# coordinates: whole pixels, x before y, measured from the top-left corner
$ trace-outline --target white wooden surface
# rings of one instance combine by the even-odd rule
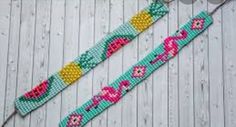
[[[236,127],[236,32],[236,1],[233,1],[220,10],[213,16],[214,20],[214,24],[205,32],[180,52],[180,54],[158,70],[151,76],[128,94],[118,103],[105,111],[85,126],[88,127]],[[0,7],[0,96],[0,125],[12,111],[14,107],[13,103],[15,98],[23,94],[49,75],[58,70],[66,63],[70,61],[93,45],[104,36],[126,21],[139,10],[150,4],[151,0],[33,0],[0,0]],[[166,36],[172,33],[192,16],[203,10],[212,10],[217,6],[204,0],[198,0],[193,5],[187,5],[177,1],[173,2],[169,5],[170,9],[170,13],[157,22],[157,23],[115,54],[108,60],[99,65],[93,70],[73,85],[69,87],[49,102],[23,119],[18,114],[8,123],[6,127],[56,127],[61,119],[68,113],[77,107],[81,105],[104,86],[115,79],[133,64],[150,52],[156,46],[161,43]]]

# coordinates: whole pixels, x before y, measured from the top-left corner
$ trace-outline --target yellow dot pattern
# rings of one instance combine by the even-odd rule
[[[59,73],[60,76],[64,82],[68,85],[72,84],[74,82],[79,78],[81,77],[82,73],[82,71],[79,65],[78,65],[73,62],[69,64],[64,67]]]
[[[150,14],[146,11],[141,11],[141,12],[137,14],[137,15],[132,18],[130,22],[133,27],[138,31],[141,32],[143,31],[152,24],[152,18]]]

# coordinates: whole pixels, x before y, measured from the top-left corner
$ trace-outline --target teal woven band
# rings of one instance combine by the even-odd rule
[[[183,47],[189,43],[196,37],[211,25],[213,21],[212,20],[211,16],[209,16],[207,12],[202,12],[193,18],[186,24],[182,27],[173,35],[166,38],[164,42],[155,49],[143,59],[134,65],[127,71],[116,80],[107,86],[103,88],[101,92],[96,95],[92,97],[92,99],[88,101],[79,108],[74,111],[60,122],[60,127],[79,127],[84,125],[107,108],[120,100],[126,93],[137,85],[151,74],[162,65],[177,54]]]
[[[84,75],[98,64],[103,61],[109,57],[115,52],[128,43],[133,39],[139,34],[146,29],[163,16],[168,12],[167,8],[164,4],[160,2],[156,2],[151,4],[146,8],[133,17],[132,16],[131,20],[124,24],[119,27],[110,34],[105,37],[94,46],[74,60],[74,61],[65,66],[62,70],[52,75],[46,80],[34,88],[30,91],[16,99],[15,106],[18,112],[23,116],[30,112],[39,107],[52,98],[61,91]]]

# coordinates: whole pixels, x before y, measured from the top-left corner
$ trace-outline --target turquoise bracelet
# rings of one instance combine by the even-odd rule
[[[156,48],[144,58],[140,61],[134,65],[127,71],[112,83],[102,89],[97,95],[93,96],[91,100],[88,101],[79,108],[72,112],[65,118],[59,123],[60,127],[79,127],[84,125],[92,119],[110,106],[114,104],[120,100],[127,92],[133,88],[150,75],[157,69],[160,67],[170,59],[177,55],[177,54],[183,47],[189,43],[196,37],[209,27],[213,22],[212,18],[208,13],[204,11],[199,14],[193,18],[186,24],[182,27],[173,35],[166,38],[163,43]]]
[[[19,97],[15,100],[15,106],[17,111],[23,116],[36,109],[48,101],[63,90],[69,85],[73,83],[88,72],[98,64],[111,56],[115,52],[128,43],[138,35],[167,13],[168,11],[167,7],[160,1],[153,3],[133,17],[132,16],[131,20],[124,24],[119,27],[110,34],[105,37],[94,46],[74,60],[74,61],[65,66],[62,70],[50,76],[49,78],[38,85],[30,91],[23,95]]]

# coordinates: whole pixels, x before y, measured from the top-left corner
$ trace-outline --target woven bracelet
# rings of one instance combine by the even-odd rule
[[[17,111],[23,116],[36,109],[47,102],[52,98],[59,93],[69,85],[73,83],[88,72],[98,64],[111,56],[115,52],[128,43],[138,35],[167,13],[168,13],[167,7],[160,1],[153,3],[130,19],[131,20],[122,25],[115,30],[110,34],[105,37],[94,46],[78,57],[72,62],[67,65],[58,72],[50,76],[49,78],[38,85],[30,91],[19,97],[15,101],[15,106]]]
[[[84,125],[92,119],[110,106],[114,104],[120,100],[126,93],[137,85],[170,59],[177,55],[177,54],[183,47],[189,43],[211,25],[213,21],[211,17],[208,13],[204,11],[199,14],[193,18],[186,24],[182,27],[175,33],[173,35],[166,38],[163,43],[156,48],[144,58],[140,61],[134,65],[127,71],[117,79],[106,87],[102,88],[101,92],[92,97],[92,99],[88,101],[80,107],[71,113],[59,123],[60,127],[79,127]]]

